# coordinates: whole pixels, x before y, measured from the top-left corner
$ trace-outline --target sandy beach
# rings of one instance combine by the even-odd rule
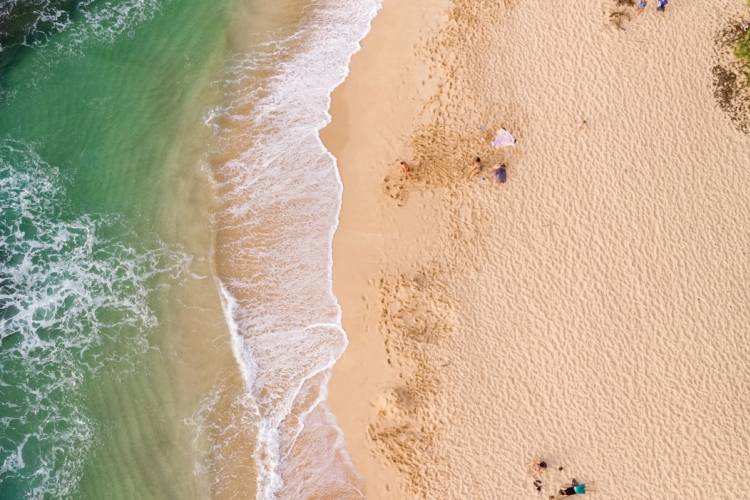
[[[750,495],[745,472],[750,464],[750,348],[746,336],[750,319],[750,170],[750,137],[743,130],[743,105],[736,91],[722,104],[717,68],[733,68],[721,43],[723,31],[750,15],[745,1],[671,2],[665,12],[657,12],[653,1],[641,15],[626,2],[569,2],[386,0],[354,60],[347,80],[334,92],[331,122],[322,139],[337,159],[344,185],[343,204],[334,244],[334,285],[350,345],[334,368],[328,397],[369,498],[549,498],[573,478],[587,484],[592,497],[604,499],[735,499]],[[538,492],[526,465],[539,456],[549,463]],[[495,149],[489,144],[500,127],[509,130],[519,142],[511,148]],[[493,168],[500,163],[507,165],[507,184],[494,182]],[[474,177],[467,175],[478,155],[484,169]],[[399,161],[409,164],[407,175],[399,172]]]

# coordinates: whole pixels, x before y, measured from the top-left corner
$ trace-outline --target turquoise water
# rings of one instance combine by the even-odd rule
[[[214,97],[210,85],[213,73],[221,70],[231,0],[114,0],[60,3],[67,9],[33,38],[32,48],[6,48],[0,69],[0,326],[0,363],[0,498],[170,498],[202,496],[205,487],[194,473],[190,441],[174,423],[185,417],[179,406],[180,380],[175,380],[165,315],[174,308],[173,298],[187,287],[202,291],[207,307],[212,307],[208,258],[210,239],[192,238],[208,224],[207,215],[187,220],[181,216],[195,209],[184,193],[188,189],[211,191],[201,174],[199,155],[203,115]]]
[[[0,3],[0,401],[0,498],[361,498],[359,478],[345,448],[343,436],[325,402],[330,370],[347,343],[332,285],[332,239],[337,223],[342,189],[335,160],[320,141],[319,132],[329,121],[330,92],[348,75],[348,63],[381,3],[377,0],[245,0],[8,0]]]

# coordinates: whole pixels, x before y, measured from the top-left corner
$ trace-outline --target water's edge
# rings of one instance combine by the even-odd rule
[[[286,98],[295,101],[300,93],[288,87],[298,71],[305,71],[307,89],[312,88],[310,100],[300,104],[317,107],[306,110],[314,119],[305,130],[293,130],[298,138],[292,146],[301,150],[295,158],[309,154],[313,178],[322,175],[295,199],[297,184],[284,185],[285,153],[274,150],[268,163],[258,159],[263,146],[289,137],[286,130],[260,131],[261,138],[249,142],[247,150],[219,166],[219,185],[226,190],[225,217],[219,216],[218,231],[232,234],[216,240],[216,258],[223,263],[217,266],[216,284],[221,298],[233,353],[245,385],[246,407],[258,420],[254,458],[257,470],[256,499],[291,498],[301,495],[335,493],[337,497],[363,498],[359,477],[345,448],[343,434],[326,404],[331,369],[349,344],[342,326],[342,311],[333,289],[333,241],[339,225],[344,187],[336,158],[323,144],[320,133],[333,120],[330,111],[333,93],[348,77],[352,58],[371,29],[373,20],[381,8],[382,0],[346,2],[334,15],[323,5],[321,19],[334,22],[318,27],[318,34],[308,35],[310,43],[283,66],[279,76],[271,79],[267,95],[254,105],[253,111],[269,122],[283,122],[299,110],[280,109]],[[294,267],[290,274],[311,271],[310,278],[325,277],[325,290],[316,290],[323,301],[318,314],[308,309],[318,307],[313,303],[302,311],[298,321],[282,325],[263,316],[263,305],[276,305],[271,298],[267,304],[258,295],[295,294],[297,290],[275,282],[256,291],[249,281],[266,277],[262,272],[241,274],[238,269],[254,270],[255,257],[277,252],[279,245],[274,241],[257,243],[257,248],[250,248],[257,242],[251,237],[237,235],[239,226],[249,233],[259,222],[248,222],[246,211],[261,219],[267,204],[274,212],[299,210],[299,204],[306,208],[323,210],[315,220],[331,218],[324,240],[314,250],[327,252],[324,270],[317,275],[314,262],[308,267],[293,261],[305,261],[310,236],[291,235],[299,238],[299,255],[291,255],[280,264]],[[312,202],[310,195],[326,196],[315,190],[329,175],[335,180],[335,200]],[[264,200],[268,190],[277,190],[284,196],[289,196],[288,203]],[[222,111],[212,110],[208,123],[221,116],[237,116],[236,107]],[[278,168],[277,177],[262,193],[261,188],[270,167]],[[248,257],[222,256],[222,252],[232,252],[247,251]],[[318,151],[302,149],[308,139]],[[282,215],[279,224],[281,233],[288,232]],[[344,49],[338,54],[330,54],[330,46]],[[278,187],[279,183],[286,186],[290,195]],[[295,161],[290,160],[290,171],[294,173]],[[289,129],[299,124],[289,119]],[[277,380],[269,372],[282,373]],[[279,271],[282,281],[287,268]],[[333,55],[342,60],[334,65]],[[352,20],[361,22],[351,29]],[[342,31],[351,37],[342,39]],[[330,43],[321,34],[331,36]],[[234,273],[222,271],[234,267]]]

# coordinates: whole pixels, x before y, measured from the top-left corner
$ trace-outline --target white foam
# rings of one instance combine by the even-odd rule
[[[65,46],[57,44],[55,48],[69,52],[92,40],[101,41],[112,41],[116,38],[125,34],[130,34],[135,27],[154,17],[166,0],[81,0],[75,7],[73,16],[66,10],[59,8],[59,2],[52,2],[48,0],[38,0],[31,2],[25,0],[29,5],[24,6],[24,10],[30,11],[32,17],[25,31],[25,40],[20,44],[35,48],[41,48],[54,40],[54,35],[66,31],[70,31],[70,38],[65,41]],[[12,0],[0,6],[0,16],[7,16],[15,10],[18,1]]]
[[[136,248],[119,237],[102,234],[128,232],[115,218],[65,214],[64,179],[57,169],[45,162],[26,144],[6,140],[0,142],[0,326],[0,398],[3,402],[3,417],[0,421],[0,479],[24,485],[24,495],[32,498],[65,497],[74,492],[96,432],[96,425],[86,412],[81,390],[84,383],[106,367],[120,371],[132,369],[132,361],[149,347],[148,333],[158,322],[148,303],[152,297],[151,278],[183,275],[190,259],[180,251],[158,244],[145,248]],[[26,448],[34,450],[28,457],[23,456]]]
[[[34,87],[53,74],[52,68],[62,60],[82,54],[93,45],[112,43],[121,38],[133,35],[137,27],[154,18],[168,0],[82,0],[76,5],[73,16],[64,10],[58,8],[56,3],[48,0],[37,0],[33,13],[35,17],[26,30],[25,41],[20,44],[36,50],[33,72],[26,74],[22,80],[15,81],[13,90],[0,89],[0,101],[11,102],[22,88]],[[14,2],[7,5],[0,5],[0,16],[13,10]]]
[[[223,284],[217,280],[217,286],[219,290],[226,322],[230,336],[232,352],[241,371],[243,380],[247,391],[251,391],[257,370],[251,353],[245,344],[243,339],[239,333],[239,328],[234,318],[237,312],[238,305],[236,300],[228,292]]]
[[[334,157],[324,148],[318,133],[329,121],[330,94],[347,76],[349,62],[380,6],[380,0],[311,1],[303,25],[294,35],[266,40],[254,53],[239,57],[226,80],[218,84],[227,97],[226,106],[212,109],[205,119],[217,134],[219,147],[229,148],[244,140],[248,147],[217,167],[217,183],[224,202],[216,219],[219,231],[234,237],[222,238],[221,259],[228,261],[220,285],[236,357],[244,375],[259,418],[255,459],[258,471],[257,498],[265,499],[317,491],[356,478],[338,429],[324,404],[329,371],[346,347],[347,339],[341,325],[341,311],[332,290],[332,240],[338,221],[342,186]],[[320,466],[317,471],[292,470],[285,465],[293,462],[310,467],[316,454]],[[361,496],[355,486],[349,486],[347,495]]]

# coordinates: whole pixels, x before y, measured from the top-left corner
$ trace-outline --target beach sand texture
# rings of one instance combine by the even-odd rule
[[[338,160],[344,183],[343,210],[334,245],[334,283],[351,345],[334,369],[329,398],[370,498],[539,498],[526,465],[540,455],[554,468],[542,477],[545,500],[572,477],[595,486],[594,499],[737,499],[750,495],[750,380],[748,332],[750,321],[750,138],[716,100],[713,69],[721,57],[715,41],[721,30],[748,12],[743,0],[672,1],[664,14],[652,6],[640,16],[612,2],[456,0],[452,2],[386,0],[345,82],[334,95],[331,124],[323,138]],[[499,127],[508,128],[519,140],[510,151],[492,150],[488,142]],[[495,185],[490,169],[500,161],[508,165],[508,183]],[[484,171],[470,180],[465,174],[477,154],[483,158]],[[397,172],[401,158],[414,168],[408,179]],[[628,12],[616,27],[610,15],[616,8]]]

